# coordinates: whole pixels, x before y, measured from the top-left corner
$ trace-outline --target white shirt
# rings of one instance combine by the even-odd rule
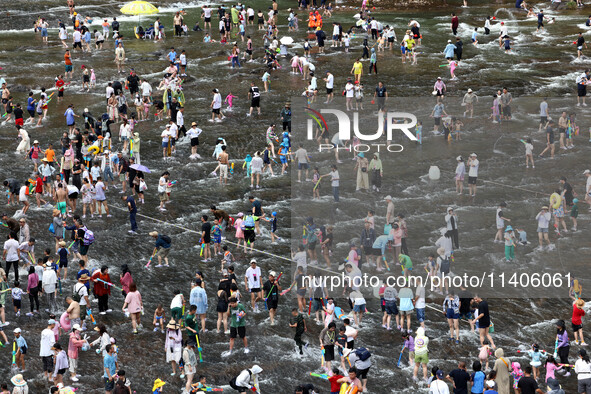
[[[120,137],[124,137],[129,138],[130,136],[129,129],[129,125],[123,124],[121,124],[119,133]]]
[[[80,42],[81,40],[81,33],[77,30],[76,29],[73,33],[73,36],[74,42]]]
[[[167,181],[165,177],[161,177],[159,180],[158,192],[161,193],[166,192]]]
[[[245,277],[246,277],[248,281],[248,285],[250,289],[259,288],[261,288],[261,272],[260,267],[257,266],[256,268],[249,267],[246,271]]]
[[[179,55],[180,64],[184,66],[187,64],[186,57],[186,55],[181,53],[180,57]]]
[[[346,326],[345,329],[345,334],[347,337],[347,342],[349,342],[354,341],[355,337],[355,335],[357,332],[357,330],[356,330],[350,326]]]
[[[578,380],[587,379],[591,378],[591,363],[589,363],[580,358],[575,362],[575,371],[577,375]]]
[[[4,242],[4,250],[8,251],[7,252],[6,257],[6,261],[17,261],[19,260],[18,253],[19,244],[17,240],[11,239],[8,240]]]
[[[251,170],[254,171],[261,171],[264,165],[264,162],[262,158],[260,157],[254,157],[251,161]]]
[[[479,160],[475,159],[470,163],[469,174],[468,172],[469,177],[477,177],[478,175]]]
[[[429,394],[450,394],[448,386],[444,381],[437,379],[431,383],[429,390]]]
[[[46,268],[44,271],[43,277],[44,279],[42,283],[44,293],[54,293],[56,289],[57,280],[57,276],[55,271],[54,269],[50,267],[51,268]]]
[[[53,331],[49,328],[45,328],[41,333],[40,346],[40,356],[43,357],[53,356],[54,354],[51,349],[55,343],[55,336]]]
[[[59,38],[62,40],[64,40],[68,38],[67,30],[64,28],[60,28],[59,31]]]
[[[217,109],[221,108],[222,104],[222,98],[220,93],[215,93],[213,99],[213,109]]]
[[[111,97],[111,94],[114,94],[114,88],[110,86],[107,86],[106,91],[106,97],[107,99]]]
[[[536,215],[536,219],[538,222],[538,227],[542,229],[546,229],[549,227],[549,223],[551,218],[551,216],[550,212],[547,212],[544,214],[539,213],[537,217]]]
[[[346,96],[347,98],[351,98],[354,97],[354,85],[351,83],[347,83],[345,88],[346,92]]]
[[[184,119],[183,114],[180,110],[179,112],[178,110],[176,118],[176,123],[179,128],[183,126],[184,124]]]
[[[144,96],[148,96],[151,94],[152,90],[152,88],[150,84],[146,81],[145,81],[141,83],[142,95]]]
[[[206,18],[210,18],[212,13],[212,10],[210,8],[206,7],[203,8],[204,17]]]
[[[329,89],[333,89],[334,83],[334,76],[332,74],[328,74],[327,78],[326,79],[326,88]]]
[[[254,16],[255,12],[253,11],[255,10],[249,7],[247,10],[247,14],[250,18],[250,16]]]
[[[202,133],[202,129],[201,129],[197,127],[192,127],[187,131],[187,135],[188,135],[190,139],[200,137],[198,136]]]
[[[74,286],[74,293],[80,295],[80,299],[79,304],[81,306],[85,306],[87,305],[86,298],[84,298],[88,296],[88,290],[84,284],[79,282]]]
[[[171,309],[176,308],[181,308],[182,306],[182,294],[177,294],[173,299],[170,305],[170,307]]]
[[[588,178],[587,176],[586,185],[586,189],[588,193],[591,186],[591,176],[589,176]]]
[[[418,286],[416,290],[416,294],[415,295],[419,297],[416,302],[415,304],[415,308],[420,309],[425,308],[425,290],[424,286]]]

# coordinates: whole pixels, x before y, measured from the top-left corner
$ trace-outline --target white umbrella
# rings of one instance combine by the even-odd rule
[[[280,43],[284,45],[289,45],[293,43],[294,41],[295,40],[291,37],[285,36],[280,39]]]

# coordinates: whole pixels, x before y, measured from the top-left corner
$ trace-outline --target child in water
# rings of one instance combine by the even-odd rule
[[[319,188],[320,190],[320,176],[318,167],[314,167],[313,173],[312,182],[314,186],[313,189],[313,199],[321,198],[320,197]]]
[[[561,370],[563,367],[558,365],[558,364],[553,355],[548,354],[547,357],[545,365],[546,369],[546,383],[550,378],[555,379],[555,371]]]
[[[482,365],[485,365],[485,370],[489,370],[489,355],[491,351],[491,348],[487,339],[486,338],[483,342],[483,346],[480,348],[479,353],[479,360]]]
[[[164,330],[165,324],[165,312],[163,307],[162,304],[158,304],[156,309],[154,313],[153,322],[154,328],[154,332],[158,331],[160,329],[163,334],[166,331]]]
[[[417,143],[420,145],[422,145],[422,121],[417,121],[417,124],[415,128],[415,134],[417,139]]]
[[[531,349],[532,350],[528,351],[528,356],[532,358],[531,359],[530,365],[532,366],[533,370],[533,377],[537,380],[539,376],[539,368],[542,364],[541,359],[545,356],[546,352],[542,350],[543,351],[540,351],[538,344],[533,344]]]
[[[226,97],[225,100],[225,104],[226,102],[228,106],[227,109],[228,111],[232,111],[233,103],[233,99],[238,97],[234,95],[230,92]]]
[[[503,40],[505,53],[510,53],[511,51],[511,49],[510,42],[511,44],[510,37],[506,35],[506,36],[503,37]],[[502,44],[499,46],[502,47]]]
[[[473,34],[471,39],[474,46],[476,46],[478,45],[478,41],[477,39],[478,31],[477,33],[478,28],[476,27],[475,26]]]
[[[522,143],[523,141],[525,145],[526,166],[526,168],[529,168],[529,162],[531,162],[532,168],[535,168],[533,157],[533,146],[531,138],[527,138],[524,142],[522,139]]]
[[[514,362],[510,365],[512,366],[512,371],[510,374],[513,378],[513,387],[516,392],[517,392],[518,387],[518,383],[521,377],[523,377],[523,372],[518,362]]]
[[[457,62],[454,60],[452,60],[449,65],[450,68],[450,72],[451,80],[455,80],[459,79],[455,76],[455,70],[457,66]]]
[[[579,200],[576,198],[573,199],[573,204],[571,207],[570,215],[573,225],[573,226],[570,231],[577,231],[577,218],[579,213],[577,204]]]

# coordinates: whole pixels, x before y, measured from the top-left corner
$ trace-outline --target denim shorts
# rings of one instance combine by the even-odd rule
[[[425,308],[416,308],[416,316],[419,323],[421,323],[425,321]]]

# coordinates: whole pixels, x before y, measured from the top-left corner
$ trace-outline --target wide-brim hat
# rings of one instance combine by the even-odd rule
[[[171,319],[167,325],[166,328],[169,329],[178,329],[179,327],[179,326],[174,319]]]
[[[165,382],[158,378],[158,379],[155,380],[154,383],[152,390],[153,391],[154,391],[163,386],[167,383]]]
[[[16,387],[21,387],[26,385],[27,384],[22,375],[23,374],[17,374],[11,378],[11,383]]]

